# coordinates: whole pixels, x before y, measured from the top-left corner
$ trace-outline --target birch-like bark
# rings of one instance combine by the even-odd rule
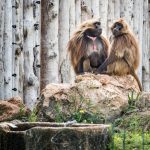
[[[130,25],[131,29],[133,29],[133,21],[134,15],[133,8],[133,4],[135,0],[120,0],[120,7],[121,5],[120,10],[120,17],[121,17],[125,18],[129,25]]]
[[[148,53],[149,57],[149,83],[150,81],[150,32],[148,32],[148,43],[149,55]],[[148,22],[150,22],[150,5],[150,1],[148,0]],[[150,23],[148,25],[148,29],[150,29]],[[150,84],[149,86],[149,91],[150,89]]]
[[[78,26],[81,22],[81,0],[75,0],[75,25]]]
[[[34,59],[33,48],[34,50],[35,45],[35,41],[34,37],[36,28],[35,23],[35,21],[33,15],[33,1],[31,0],[26,0],[28,1],[24,1],[24,48],[23,46],[24,52],[24,73],[25,71],[24,78],[24,100],[27,106],[31,109],[32,109],[36,101],[38,93],[39,86],[38,77],[35,75],[33,65],[35,60]]]
[[[76,22],[75,21],[76,17],[75,8],[76,4],[75,6],[75,0],[72,0],[70,4],[69,15],[69,39],[75,30],[75,26]],[[75,73],[71,64],[70,58],[69,57],[67,53],[67,57],[69,58],[69,62],[70,66],[69,64],[70,69],[69,74],[70,77],[69,78],[70,83],[73,83],[75,79]],[[81,20],[81,15],[80,18]]]
[[[107,21],[108,7],[108,0],[100,0],[100,8],[99,6],[100,10],[100,18],[102,29],[102,33],[105,37],[107,34]]]
[[[4,38],[3,40],[4,26],[4,1],[1,1],[0,4],[0,99],[4,99],[4,67],[3,52],[4,54],[3,47],[3,42]]]
[[[36,2],[35,0],[34,5],[34,12],[35,26],[34,24],[35,28],[35,41],[34,54],[34,58],[35,60],[33,66],[34,64],[34,72],[35,74],[38,78],[40,81],[40,51],[41,47],[40,43],[41,37],[40,39],[41,35],[41,3],[40,1]]]
[[[133,6],[133,15],[134,13],[133,22],[133,29],[136,36],[138,38],[140,50],[141,51],[140,56],[141,56],[140,61],[140,65],[138,71],[138,75],[141,82],[142,82],[142,50],[143,52],[142,47],[142,43],[143,33],[142,35],[143,31],[143,1],[139,0],[135,0]]]
[[[100,12],[99,11],[100,1],[98,0],[91,0],[92,14],[93,12],[93,18],[97,18],[95,19],[100,18],[100,13],[99,15]]]
[[[3,52],[5,53],[3,53],[4,69],[4,99],[8,99],[12,97],[12,28],[14,28],[14,26],[12,26],[12,2],[9,0],[5,0],[5,5],[4,22],[4,32],[3,39],[4,37],[3,42],[4,42],[3,49],[4,47]]]
[[[18,96],[18,95],[22,97],[23,99],[23,94],[22,96],[23,90],[23,86],[19,86],[22,85],[23,85],[23,71],[21,75],[19,72],[20,72],[20,68],[23,68],[23,0],[13,0],[12,3],[12,9],[13,14],[12,15],[13,21],[13,25],[17,27],[15,28],[13,28],[12,37],[13,41],[12,46],[12,52],[13,50],[12,59],[13,63],[12,64],[12,95],[14,96]],[[21,61],[21,66],[20,64]]]
[[[81,20],[82,22],[86,20],[91,19],[93,15],[91,4],[91,0],[81,0]]]
[[[58,18],[59,4],[59,0],[54,0],[56,1],[50,0],[44,0],[46,1],[41,1],[42,6],[41,19],[41,89],[42,89],[48,84],[53,82],[54,83],[58,83],[59,81],[58,75],[59,73],[59,66],[58,68],[59,63],[59,59],[58,42]]]
[[[114,0],[114,19],[119,19],[120,17],[120,9],[118,8],[121,8],[120,1],[121,0]]]
[[[110,37],[112,35],[111,31],[110,27],[111,29],[111,26],[113,23],[115,19],[114,16],[114,1],[109,1],[108,4],[108,10],[107,14],[108,12],[107,16],[107,20],[108,18],[107,23],[107,37]]]
[[[12,96],[18,95],[18,82],[15,80],[18,78],[18,74],[17,74],[18,72],[17,71],[19,70],[18,66],[19,68],[17,61],[18,63],[18,57],[15,56],[15,51],[17,48],[16,38],[15,37],[16,31],[18,27],[16,23],[16,17],[17,19],[16,12],[16,8],[19,6],[16,6],[16,1],[14,0],[12,0],[12,7],[13,5],[12,10],[12,22],[13,26],[15,26],[12,31]]]
[[[21,50],[19,52],[19,73],[18,71],[19,75],[18,74],[19,78],[18,91],[20,98],[21,96],[23,100],[24,95],[23,97],[23,92],[24,76],[24,59],[23,44],[24,44],[23,41],[24,36],[23,35],[23,0],[20,0],[19,3],[19,8],[16,13],[18,14],[18,22],[17,20],[18,24],[19,28],[18,27],[17,33],[20,37],[19,42],[17,39],[18,44],[19,43],[18,47],[19,49],[17,50]]]
[[[69,60],[67,56],[67,50],[66,52],[67,46],[67,44],[69,40],[69,13],[70,1],[72,4],[72,1],[68,0],[60,0],[59,6],[60,4],[59,11],[59,76],[60,82],[69,82],[69,76],[68,76],[70,72],[70,65]]]
[[[142,54],[142,79],[143,87],[144,91],[149,91],[150,87],[150,82],[149,73],[150,75],[149,60],[148,62],[149,58],[149,51],[148,42],[149,42],[148,40],[149,36],[148,38],[149,32],[149,18],[148,13],[147,13],[149,9],[148,6],[148,0],[144,0],[143,7],[143,33],[142,48],[143,49]]]
[[[35,25],[34,23],[35,31],[34,37],[35,39],[35,43],[34,43],[35,45],[33,49],[34,59],[33,67],[34,71],[34,74],[37,76],[39,84],[40,82],[40,69],[41,65],[40,65],[41,63],[40,56],[41,44],[40,46],[41,36],[41,1],[34,1],[33,11],[34,11],[33,15],[35,20]],[[40,90],[39,92],[40,88],[38,91],[39,94]]]

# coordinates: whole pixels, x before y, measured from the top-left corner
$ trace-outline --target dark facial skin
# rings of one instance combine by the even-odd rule
[[[116,23],[113,29],[112,28],[112,32],[114,36],[118,36],[122,34],[122,32],[120,32],[123,27],[123,25],[119,23]]]
[[[96,37],[100,36],[102,32],[101,23],[99,22],[95,22],[94,25],[95,28],[93,29],[94,28],[88,29],[86,30],[85,34],[87,37],[87,35],[92,37]]]

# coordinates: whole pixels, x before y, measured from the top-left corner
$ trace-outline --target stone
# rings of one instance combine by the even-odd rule
[[[38,123],[24,123],[14,124],[16,128],[14,128],[7,123],[0,123],[0,150],[81,150],[92,150],[90,149],[97,150],[105,150],[109,149],[110,146],[112,141],[111,140],[111,132],[110,127],[109,125],[97,124],[76,124],[76,123],[69,126],[65,126],[67,125],[63,123],[40,123],[36,122]]]
[[[0,100],[0,122],[8,120],[12,120],[20,117],[24,115],[30,111],[25,107],[25,105],[23,103],[22,99],[19,97],[13,97],[13,98],[6,100]]]
[[[70,117],[70,115],[75,113],[77,111],[81,111],[85,112],[89,114],[93,113],[97,113],[98,115],[103,117],[107,120],[113,120],[119,116],[121,115],[122,111],[128,107],[128,94],[133,90],[137,93],[141,92],[140,91],[137,83],[133,76],[129,75],[121,77],[119,76],[100,75],[96,75],[88,73],[85,73],[87,74],[77,76],[74,84],[51,84],[47,85],[45,89],[41,92],[41,95],[37,103],[36,108],[38,112],[39,120],[42,121],[56,121],[56,120],[58,116],[58,106],[59,108],[59,117],[63,117],[68,121],[67,119],[75,119]]]

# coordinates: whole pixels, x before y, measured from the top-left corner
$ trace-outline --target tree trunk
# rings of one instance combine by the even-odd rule
[[[75,11],[76,13],[75,9],[76,5],[75,4],[75,0],[72,0],[71,4],[70,2],[69,16],[69,40],[75,30],[76,22],[75,23],[76,15]],[[75,73],[71,64],[70,58],[68,58],[69,60],[69,65],[70,69],[69,74],[69,82],[72,83],[74,82],[75,78]],[[67,53],[67,57],[70,57],[68,55]],[[80,9],[81,11],[81,6]]]
[[[58,77],[59,73],[59,67],[58,69],[59,59],[58,40],[58,14],[59,4],[59,0],[51,1],[53,0],[44,0],[46,1],[42,1],[42,10],[41,15],[42,13],[41,28],[41,89],[42,89],[49,83],[58,83],[59,81]]]
[[[4,37],[3,39],[4,27],[4,10],[5,8],[4,1],[1,1],[0,4],[0,99],[4,99],[4,67],[3,52],[4,54],[3,48],[3,46],[4,42],[3,44]]]
[[[4,53],[3,52],[4,69],[4,99],[8,99],[12,97],[12,27],[14,30],[15,26],[12,26],[12,2],[9,0],[5,0],[5,5],[4,22],[4,32],[3,39],[4,37],[3,41],[4,43],[3,47],[3,51]]]
[[[120,11],[120,17],[122,17],[126,19],[126,20],[132,28],[133,30],[133,19],[134,15],[133,12],[134,14],[133,9],[133,5],[134,1],[131,0],[127,0],[123,1],[125,0],[120,0],[120,6],[121,4]]]
[[[81,22],[81,0],[75,0],[75,23],[77,27]]]
[[[101,23],[102,27],[101,25],[102,29],[102,34],[106,36],[107,34],[107,20],[108,6],[108,0],[100,0],[100,19]]]
[[[23,76],[24,72],[21,71],[21,75],[20,73],[20,69],[23,68],[23,8],[23,0],[14,0],[12,1],[13,17],[13,25],[17,26],[13,30],[12,38],[13,36],[12,51],[13,51],[12,58],[13,63],[12,64],[12,86],[13,90],[12,94],[13,96],[17,96],[20,95],[23,99],[23,94],[22,96],[23,90],[23,86],[19,86],[22,85],[23,85]]]
[[[82,0],[81,3],[81,18],[82,22],[86,20],[91,19],[93,15],[91,5],[91,0]]]
[[[37,25],[37,29],[36,27],[34,36],[35,40],[35,47],[33,49],[34,60],[33,65],[33,70],[35,75],[38,79],[39,84],[38,82],[39,85],[40,83],[40,69],[41,65],[40,54],[41,46],[40,44],[41,40],[40,42],[41,38],[41,1],[39,1],[39,3],[35,1],[34,0],[34,5],[33,12],[34,10],[33,16],[35,20],[35,25]],[[40,88],[38,88],[38,93],[40,92]]]
[[[58,5],[60,5],[59,14],[59,74],[60,82],[65,82],[65,83],[69,82],[69,78],[68,76],[70,72],[70,67],[69,60],[66,49],[67,48],[67,44],[69,40],[69,13],[70,3],[71,3],[73,2],[69,0],[60,0],[60,4]]]
[[[24,48],[23,46],[24,52],[24,72],[25,70],[24,79],[24,100],[27,106],[31,109],[33,108],[34,104],[36,101],[38,93],[39,87],[38,77],[36,75],[34,71],[34,67],[33,64],[34,64],[36,60],[35,61],[34,55],[35,39],[35,30],[37,30],[38,26],[35,22],[34,16],[33,1],[29,0],[25,1],[24,2],[24,38]]]
[[[108,5],[108,9],[107,20],[107,36],[108,38],[112,35],[111,28],[112,23],[113,25],[114,19],[114,1],[109,1]]]
[[[149,36],[148,38],[149,32],[149,20],[148,16],[149,18],[147,11],[148,13],[149,8],[148,10],[148,0],[144,0],[143,9],[143,36],[142,43],[143,41],[142,47],[143,51],[142,53],[143,57],[142,62],[142,77],[143,87],[144,91],[149,91],[150,87],[150,80],[149,76],[150,74],[149,61],[146,60],[149,60],[149,51],[148,42],[149,42],[148,40]]]
[[[133,22],[133,29],[136,36],[138,38],[140,50],[141,51],[140,58],[140,65],[138,71],[138,75],[141,82],[142,82],[142,58],[143,60],[142,55],[143,55],[142,50],[142,46],[143,42],[142,44],[143,34],[142,36],[143,30],[143,1],[139,0],[135,0],[134,2],[133,9],[133,15],[134,13]]]
[[[99,0],[93,1],[95,0],[91,0],[92,11],[94,19],[95,18],[99,18],[100,16],[99,5],[100,7],[100,1]]]

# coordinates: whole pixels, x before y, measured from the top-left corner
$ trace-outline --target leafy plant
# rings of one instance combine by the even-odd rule
[[[129,104],[128,106],[124,111],[125,114],[129,113],[128,114],[133,112],[137,110],[139,108],[136,107],[136,103],[139,98],[140,94],[133,91],[130,91],[132,92],[128,94],[128,104]]]
[[[29,116],[28,119],[29,122],[36,122],[37,120],[37,113],[36,109],[33,109],[33,110]]]
[[[66,113],[62,111],[62,106],[60,104],[56,104],[55,109],[56,113],[55,118],[55,122],[66,122],[70,120],[75,120],[79,123],[103,123],[105,122],[105,118],[99,113],[98,109],[96,110],[93,105],[92,105],[90,100],[89,99],[85,99],[81,96],[80,95],[79,102],[75,97],[71,97],[72,101],[72,105],[75,107],[69,109],[71,110],[68,110],[69,114],[66,114]],[[95,110],[93,110],[94,108]]]

